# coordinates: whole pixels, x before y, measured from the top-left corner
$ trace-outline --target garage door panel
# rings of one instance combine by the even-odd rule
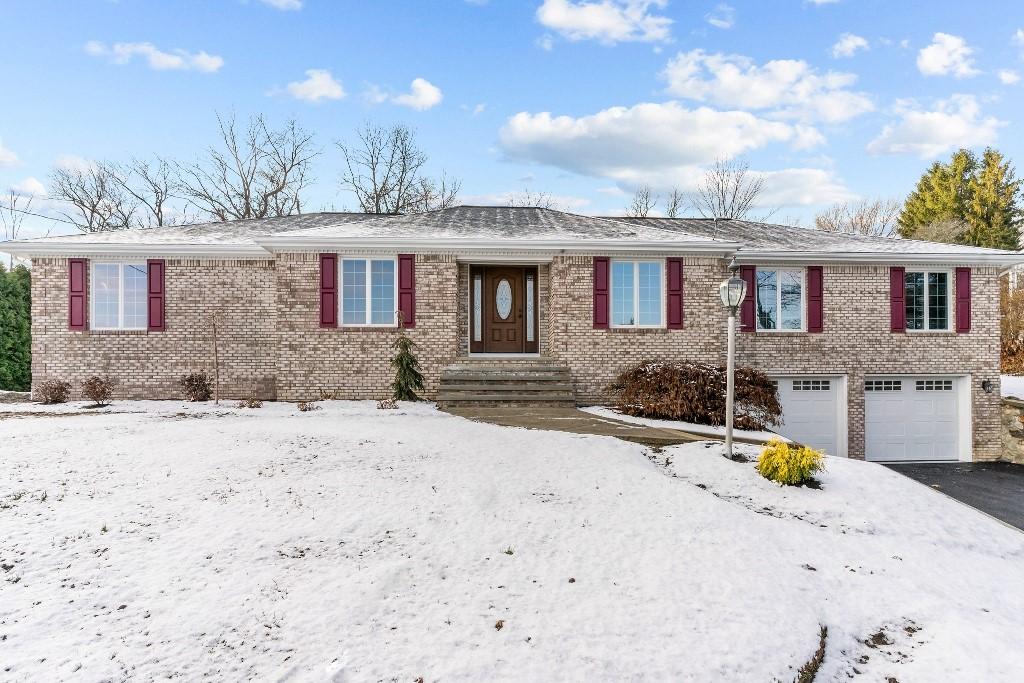
[[[946,378],[926,378],[907,376],[866,378],[865,383],[865,457],[869,460],[887,461],[910,460],[958,460],[960,417],[961,408],[956,389],[958,380]]]
[[[783,424],[776,430],[782,435],[797,442],[824,450],[830,454],[837,454],[839,441],[838,428],[839,390],[843,383],[833,377],[800,378],[790,377],[777,379],[777,383],[780,403],[783,410]]]

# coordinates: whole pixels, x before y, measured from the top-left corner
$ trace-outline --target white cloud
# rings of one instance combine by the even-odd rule
[[[870,99],[863,93],[848,90],[858,79],[854,74],[830,71],[822,74],[802,60],[774,60],[758,65],[748,58],[740,55],[708,54],[699,48],[686,53],[680,53],[668,63],[662,74],[668,83],[667,92],[688,99],[711,102],[720,106],[769,111],[773,117],[834,123],[847,120],[874,108]]]
[[[34,177],[27,177],[22,181],[12,184],[10,190],[15,194],[27,197],[45,197],[47,194],[47,190],[44,184]]]
[[[962,37],[939,32],[934,34],[932,43],[919,51],[917,59],[917,65],[920,72],[927,76],[952,75],[956,78],[965,78],[974,76],[980,73],[974,66],[972,55],[973,51]]]
[[[536,44],[542,49],[546,51],[551,51],[554,46],[554,38],[549,34],[544,34],[537,39]]]
[[[279,10],[286,11],[293,11],[300,10],[303,5],[303,0],[259,0],[264,4]]]
[[[540,24],[570,40],[594,40],[607,45],[628,41],[663,42],[669,39],[672,20],[664,16],[653,14],[652,10],[665,8],[668,0],[594,0],[584,1],[562,0],[545,0],[535,14]]]
[[[780,207],[789,206],[803,206],[832,203],[854,199],[856,195],[849,190],[837,179],[832,171],[818,168],[789,168],[773,171],[758,172],[764,179],[764,187],[757,203],[762,206]]]
[[[439,104],[443,98],[442,92],[439,88],[423,78],[416,78],[411,82],[410,92],[392,97],[391,101],[395,104],[408,107],[420,111],[429,109]]]
[[[334,78],[328,70],[322,69],[310,69],[305,71],[307,78],[302,81],[291,82],[286,87],[286,91],[293,97],[300,100],[316,103],[326,99],[335,100],[342,99],[346,94],[341,83]]]
[[[1011,41],[1020,46],[1024,47],[1024,29],[1017,29],[1013,35]]]
[[[840,0],[805,0],[808,2],[815,5],[820,6],[828,4],[833,4],[838,2]]]
[[[3,145],[2,139],[0,139],[0,167],[8,167],[15,166],[20,161],[14,152]]]
[[[133,43],[116,43],[110,46],[98,41],[89,41],[84,48],[87,54],[97,57],[107,57],[113,64],[127,64],[138,56],[146,60],[150,68],[157,70],[193,70],[208,73],[219,71],[225,61],[219,56],[202,51],[192,53],[179,49],[169,52],[162,51],[149,42]]]
[[[479,103],[472,106],[464,104],[459,106],[461,110],[470,112],[471,115],[475,117],[483,113],[486,109],[486,103]]]
[[[869,43],[865,38],[851,33],[842,33],[832,48],[832,54],[834,58],[853,57],[858,50],[869,50]]]
[[[94,164],[89,160],[77,155],[69,154],[65,154],[57,157],[55,161],[55,166],[63,169],[81,171],[86,171],[92,168]]]
[[[1001,83],[1008,85],[1016,84],[1020,79],[1020,75],[1015,71],[1007,69],[998,70],[998,77]]]
[[[867,151],[873,154],[912,154],[925,159],[935,157],[957,147],[978,147],[993,144],[997,137],[998,128],[1004,123],[993,117],[982,115],[975,96],[959,94],[937,102],[933,110],[923,110],[913,102],[900,102],[896,112],[900,117],[899,121],[885,126],[879,136],[869,143]]]
[[[711,25],[720,29],[728,29],[732,28],[735,22],[735,9],[731,6],[725,3],[721,3],[716,6],[714,10],[705,15],[706,21]]]

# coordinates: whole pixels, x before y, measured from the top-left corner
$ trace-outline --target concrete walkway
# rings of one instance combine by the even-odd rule
[[[580,434],[611,436],[649,446],[665,446],[710,439],[710,438],[677,430],[638,425],[586,413],[574,408],[524,407],[477,408],[465,407],[447,409],[449,413],[472,420],[505,426],[558,431]]]

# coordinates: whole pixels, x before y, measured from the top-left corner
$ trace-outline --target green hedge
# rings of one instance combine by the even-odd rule
[[[30,271],[23,265],[15,266],[10,272],[0,263],[0,390],[29,391],[31,384],[31,302]]]

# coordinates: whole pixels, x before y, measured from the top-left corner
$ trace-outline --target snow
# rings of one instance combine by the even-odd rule
[[[830,458],[819,489],[779,487],[758,477],[752,464],[726,461],[718,443],[698,442],[656,451],[611,438],[500,427],[463,420],[420,404],[386,412],[367,402],[325,402],[322,410],[301,414],[293,404],[269,403],[257,410],[168,402],[118,402],[106,409],[12,404],[0,412],[0,676],[13,681],[198,679],[307,681],[423,680],[790,680],[817,648],[819,623],[830,630],[820,681],[857,679],[1022,681],[1024,660],[1018,637],[1024,627],[1024,535],[877,464]],[[877,633],[890,645],[865,645]]]
[[[1024,376],[1001,375],[1001,395],[1004,397],[1012,397],[1024,399]]]
[[[675,420],[666,420],[640,417],[628,415],[611,408],[597,406],[581,407],[582,411],[601,417],[609,418],[631,423],[654,427],[679,430],[700,436],[705,436],[717,438],[725,438],[725,426],[712,426]],[[777,438],[785,442],[791,442],[787,438],[773,432],[767,431],[734,429],[734,437],[739,438],[766,441],[772,438]]]

